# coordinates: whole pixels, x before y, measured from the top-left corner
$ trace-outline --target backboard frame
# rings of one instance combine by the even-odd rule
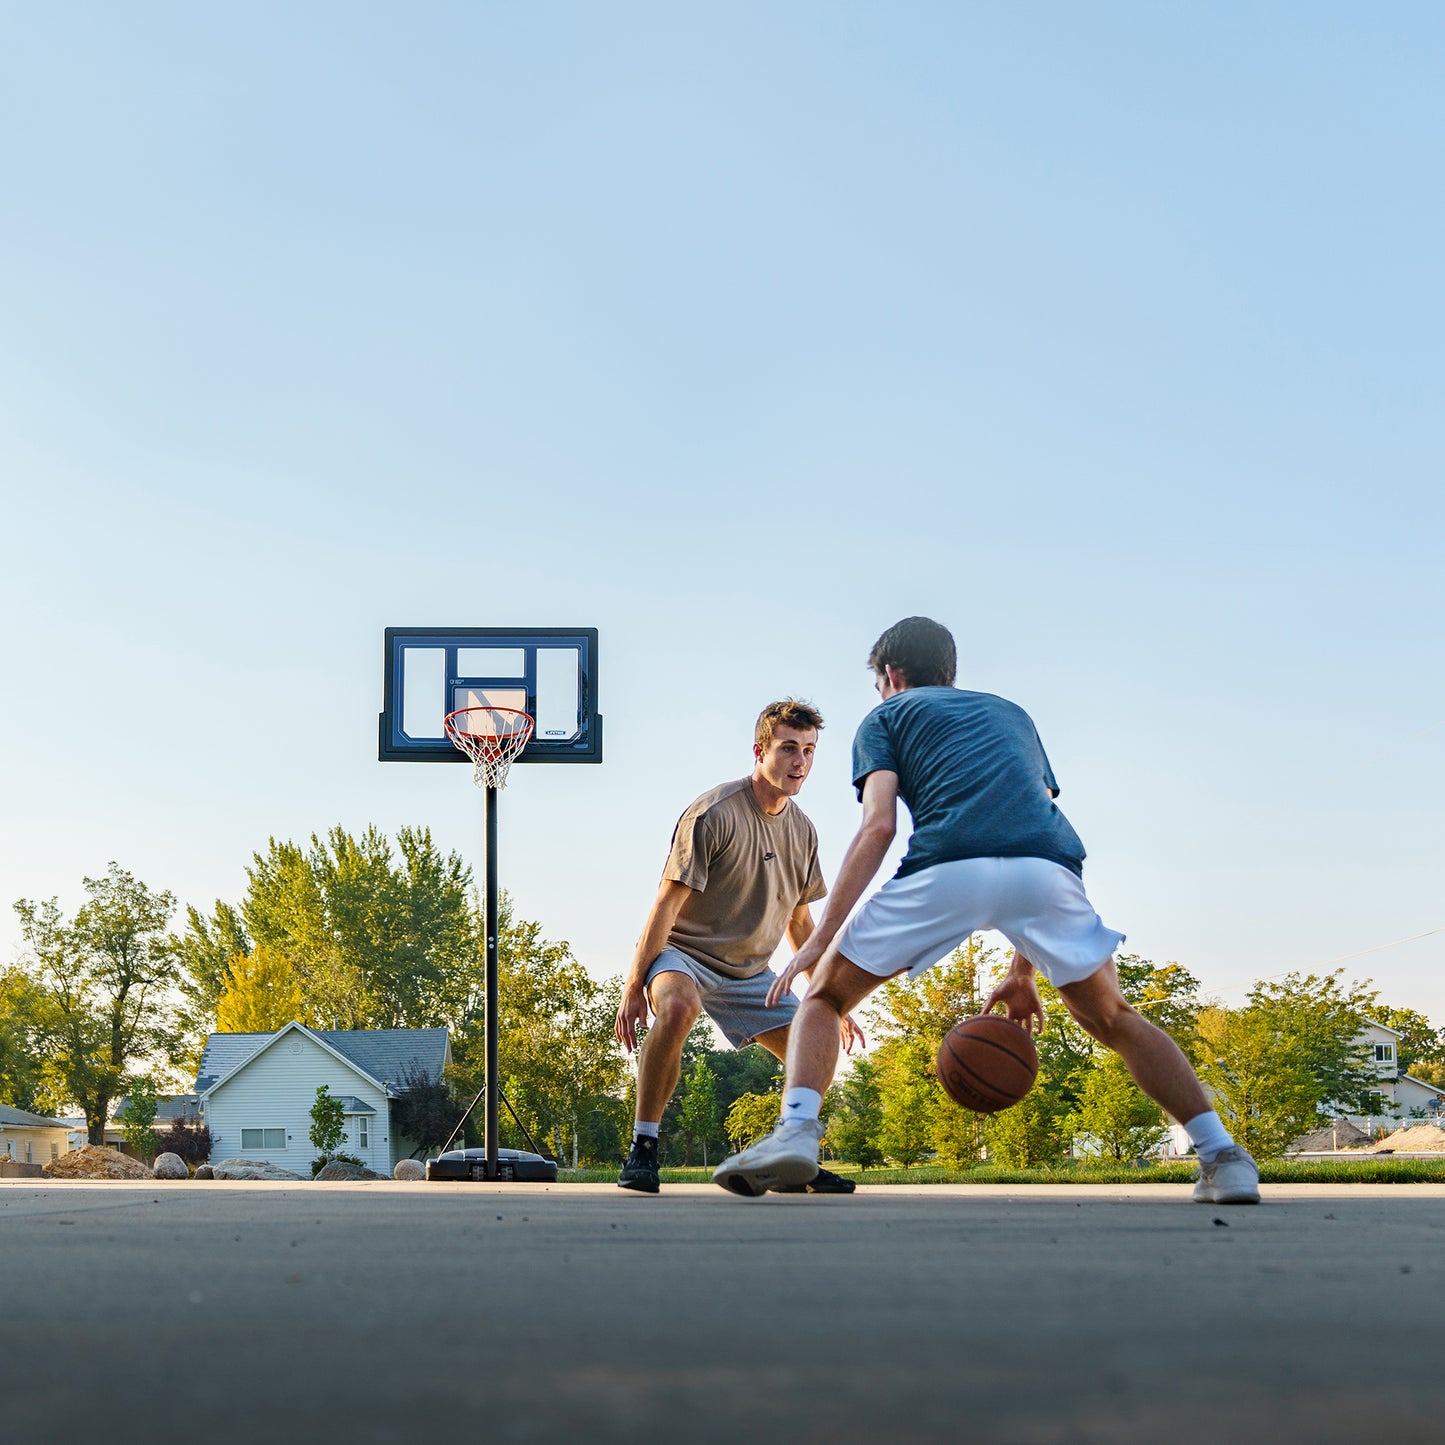
[[[566,654],[575,647],[577,656],[577,737],[560,740],[542,735],[540,726],[516,763],[600,763],[602,759],[602,719],[598,709],[598,631],[594,628],[426,627],[387,627],[384,634],[383,707],[378,719],[378,760],[385,762],[471,762],[441,731],[442,718],[456,707],[459,694],[468,690],[494,695],[523,692],[522,710],[538,715],[538,655],[545,652]],[[406,733],[406,653],[408,649],[441,650],[444,656],[435,725],[438,736],[415,737]],[[522,667],[488,674],[460,671],[459,652],[519,651]],[[503,705],[519,706],[514,699]]]

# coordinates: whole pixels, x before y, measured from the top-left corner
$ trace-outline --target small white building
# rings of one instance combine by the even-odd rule
[[[66,1121],[44,1117],[0,1103],[0,1162],[43,1166],[72,1149],[70,1127]]]
[[[194,1084],[212,1140],[212,1158],[244,1157],[266,1160],[308,1179],[317,1151],[310,1141],[311,1111],[321,1084],[343,1103],[346,1127],[342,1151],[360,1158],[369,1168],[389,1177],[397,1161],[414,1153],[415,1142],[398,1137],[392,1126],[391,1102],[411,1074],[437,1080],[450,1060],[447,1029],[320,1031],[294,1021],[275,1033],[210,1034]]]

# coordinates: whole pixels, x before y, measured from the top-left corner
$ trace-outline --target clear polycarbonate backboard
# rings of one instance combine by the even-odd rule
[[[597,709],[597,629],[395,627],[385,630],[383,708],[379,720],[379,758],[383,761],[469,762],[465,754],[448,739],[444,726],[446,715],[468,707],[513,708],[533,716],[534,734],[516,762],[597,763],[602,761],[602,721]]]

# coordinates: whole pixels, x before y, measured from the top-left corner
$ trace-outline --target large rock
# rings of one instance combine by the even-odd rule
[[[424,1164],[419,1160],[408,1158],[398,1161],[393,1170],[393,1178],[398,1181],[413,1182],[425,1180],[426,1175]]]
[[[152,1171],[155,1178],[162,1180],[189,1180],[189,1168],[180,1156],[170,1152],[162,1152],[155,1160]]]
[[[209,1180],[215,1177],[211,1164],[207,1163],[197,1167],[193,1177],[196,1180]]]
[[[44,1175],[51,1178],[93,1180],[150,1180],[154,1178],[151,1170],[138,1160],[109,1147],[86,1145],[61,1155],[44,1166]]]
[[[364,1166],[341,1160],[334,1159],[327,1162],[314,1177],[317,1182],[377,1180],[385,1177]]]
[[[212,1178],[220,1180],[270,1180],[300,1182],[302,1176],[266,1161],[236,1157],[220,1161],[212,1165]]]

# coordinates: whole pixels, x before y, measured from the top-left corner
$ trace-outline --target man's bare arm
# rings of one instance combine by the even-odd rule
[[[615,1025],[616,1038],[629,1053],[637,1047],[637,1030],[647,1024],[648,1008],[645,988],[646,972],[664,948],[681,909],[693,890],[683,883],[664,879],[653,902],[624,984],[622,998]]]
[[[888,770],[870,773],[864,781],[862,822],[846,853],[820,922],[769,991],[768,1002],[773,1006],[798,973],[811,973],[877,872],[895,836],[898,789],[898,775]]]

